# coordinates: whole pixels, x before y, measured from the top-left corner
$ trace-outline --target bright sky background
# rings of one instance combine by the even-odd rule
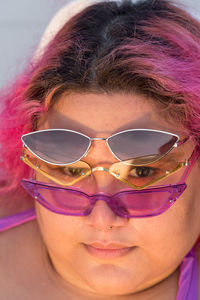
[[[23,69],[31,54],[36,48],[42,34],[45,28],[54,14],[63,6],[71,1],[68,0],[15,0],[17,1],[9,0],[1,0],[0,7],[0,87],[1,87]],[[200,0],[179,0],[182,4],[186,4],[191,13],[196,17],[200,19]]]

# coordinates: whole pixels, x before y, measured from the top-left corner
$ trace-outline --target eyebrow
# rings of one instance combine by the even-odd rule
[[[63,117],[62,114],[59,113],[60,117],[55,121],[54,119],[50,117],[48,120],[49,124],[52,128],[56,128],[69,129],[81,132],[82,133],[88,134],[88,132],[93,136],[94,136],[98,133],[97,132],[89,127],[86,126],[79,122],[69,118]],[[56,114],[58,114],[57,112]]]
[[[48,120],[49,124],[51,128],[58,128],[75,130],[90,136],[91,138],[96,136],[99,132],[87,126],[83,125],[83,124],[68,117],[62,115],[62,113],[55,111],[57,112],[54,111],[52,115],[50,114]],[[142,128],[148,129],[163,130],[168,131],[168,129],[164,128],[158,123],[152,121],[150,117],[150,114],[146,114],[141,118],[125,124],[122,126],[117,128],[112,134],[125,130],[130,129],[139,128],[144,129]],[[111,134],[110,131],[102,131],[105,133]],[[54,116],[55,116],[56,114],[56,122],[53,117]]]

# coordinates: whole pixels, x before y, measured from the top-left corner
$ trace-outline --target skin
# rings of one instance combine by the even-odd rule
[[[199,184],[199,163],[197,162],[193,168],[187,181],[188,188],[173,206],[164,213],[156,217],[144,218],[133,218],[127,219],[116,216],[104,201],[98,200],[90,216],[80,217],[65,216],[53,213],[36,203],[38,223],[48,255],[47,259],[48,270],[58,286],[71,295],[71,299],[109,299],[125,299],[176,299],[177,287],[179,272],[178,268],[183,258],[194,245],[199,235],[200,221],[199,215],[200,204],[198,200]],[[38,122],[38,130],[50,128],[65,128],[79,131],[91,137],[107,137],[122,130],[137,128],[149,128],[168,131],[178,134],[183,138],[187,132],[175,122],[167,122],[161,117],[160,111],[156,108],[151,99],[147,99],[140,95],[109,94],[93,94],[79,94],[63,95],[56,103],[49,113]],[[115,258],[101,258],[95,257],[88,252],[84,245],[96,241],[108,243],[114,241],[133,248],[128,254]],[[92,166],[101,166],[108,167],[113,163],[117,161],[109,150],[105,142],[99,141],[94,141],[88,155],[83,159]],[[95,192],[102,192],[113,193],[125,186],[107,172],[94,172],[93,177]],[[191,153],[194,146],[192,141],[186,144],[187,151]],[[36,179],[43,181],[42,175],[37,174]],[[179,179],[179,172],[175,176]],[[114,228],[109,230],[110,225]]]

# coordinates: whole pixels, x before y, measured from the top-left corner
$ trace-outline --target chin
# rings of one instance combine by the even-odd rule
[[[102,265],[94,270],[93,271],[88,282],[89,287],[92,292],[96,294],[107,296],[127,295],[128,294],[134,293],[134,287],[138,278],[136,281],[136,278],[127,271],[121,268],[117,268],[116,266],[105,264],[107,265]]]

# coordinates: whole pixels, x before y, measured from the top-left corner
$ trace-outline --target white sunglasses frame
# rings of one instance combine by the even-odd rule
[[[135,131],[145,131],[162,133],[177,137],[177,141],[175,143],[162,157],[164,157],[168,153],[174,148],[179,146],[185,142],[188,138],[189,137],[184,138],[181,142],[179,135],[169,132],[160,130],[141,128],[124,130],[116,133],[106,138],[100,138],[102,137],[96,138],[92,138],[80,132],[74,130],[59,128],[55,128],[53,129],[47,129],[35,131],[22,135],[21,140],[23,144],[23,147],[27,148],[31,153],[41,160],[49,164],[61,166],[74,164],[75,163],[79,161],[84,157],[86,157],[87,154],[90,148],[92,141],[106,141],[106,143],[109,149],[114,156],[117,160],[122,161],[118,156],[114,153],[109,145],[109,139],[113,138],[113,137],[126,132]],[[59,131],[57,130],[61,131],[72,132],[83,136],[88,139],[89,143],[87,148],[83,155],[78,159],[72,162],[63,164],[64,163],[53,163],[50,161],[44,159],[39,156],[32,151],[26,144],[23,139],[26,136],[28,136],[36,133],[37,132]],[[153,161],[154,162],[160,159],[159,157],[158,159]],[[145,165],[147,164],[146,162]]]

